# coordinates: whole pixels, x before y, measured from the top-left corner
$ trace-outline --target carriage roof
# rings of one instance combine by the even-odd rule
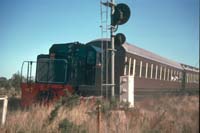
[[[138,47],[132,44],[126,42],[121,46],[124,48],[125,52],[139,56],[140,56],[147,59],[158,62],[163,64],[168,65],[172,67],[178,68],[179,69],[183,69],[180,63],[176,62],[166,58],[160,56],[156,54],[146,50]],[[90,42],[89,43],[99,42],[103,41],[104,42],[110,42],[110,39],[105,38],[103,39],[97,39]]]

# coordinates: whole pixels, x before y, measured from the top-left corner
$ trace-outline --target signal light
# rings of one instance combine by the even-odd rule
[[[125,44],[126,39],[125,35],[121,33],[117,33],[119,34],[116,34],[114,39],[115,45],[119,46],[123,44],[124,42]]]
[[[117,25],[121,25],[127,22],[130,17],[130,13],[131,13],[129,8],[126,4],[120,3],[122,4],[117,4],[114,9],[115,10],[113,14],[111,16],[111,25],[113,26]]]

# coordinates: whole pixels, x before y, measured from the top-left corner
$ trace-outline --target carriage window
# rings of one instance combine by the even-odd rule
[[[161,74],[162,78],[160,79],[165,80],[165,75],[166,77],[165,72],[166,70],[165,69],[167,68],[163,67],[162,70],[162,76]]]
[[[157,70],[156,79],[160,79],[160,68],[161,67],[157,66]]]
[[[151,64],[149,62],[148,67],[148,69],[147,78],[151,78]]]
[[[137,61],[136,64],[135,73],[135,77],[139,77],[140,67],[139,61]]]
[[[142,77],[145,77],[146,71],[146,63],[144,63],[144,65],[142,67]]]
[[[155,79],[156,79],[156,65],[153,65],[153,69],[152,78]]]
[[[195,75],[195,83],[197,83],[197,75]]]
[[[199,83],[199,75],[196,75],[196,82]]]
[[[152,79],[153,78],[153,74],[154,66],[155,65],[151,64],[150,69],[150,78]]]

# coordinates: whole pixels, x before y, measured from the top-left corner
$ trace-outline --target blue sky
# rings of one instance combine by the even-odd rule
[[[0,0],[0,77],[3,76],[10,78],[14,72],[15,73],[21,69],[21,65],[24,60],[36,60],[37,55],[43,53],[48,53],[50,46],[54,43],[61,43],[78,41],[84,43],[101,37],[100,27],[100,0],[39,0]],[[172,60],[194,66],[198,66],[199,60],[199,0],[121,0],[114,0],[118,3],[126,3],[131,8],[131,16],[129,20],[126,24],[119,26],[117,33],[124,33],[128,42]]]

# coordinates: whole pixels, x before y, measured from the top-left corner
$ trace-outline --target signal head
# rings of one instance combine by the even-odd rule
[[[122,4],[117,4],[117,6],[115,6],[115,10],[111,17],[111,25],[113,26],[117,25],[121,25],[127,22],[130,17],[131,11],[130,13],[130,9],[126,4],[120,3]]]
[[[123,44],[124,42],[125,44],[126,39],[125,35],[121,33],[119,33],[115,35],[114,41],[116,46],[119,46]]]

